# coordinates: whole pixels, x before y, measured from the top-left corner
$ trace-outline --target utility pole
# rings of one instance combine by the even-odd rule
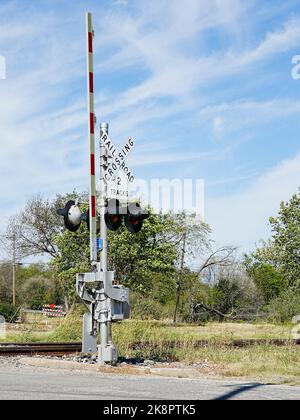
[[[183,239],[182,251],[180,268],[179,277],[177,281],[177,286],[176,301],[174,314],[173,323],[177,323],[177,314],[179,306],[181,293],[182,289],[182,283],[183,271],[185,259],[186,249],[187,234],[188,233],[184,232],[182,241]]]
[[[108,273],[108,237],[107,228],[105,220],[107,193],[107,185],[104,179],[105,170],[107,169],[108,159],[108,154],[106,149],[100,141],[100,195],[99,199],[100,209],[100,236],[102,240],[102,249],[100,255],[100,269],[102,273]],[[114,349],[111,340],[111,323],[108,317],[107,305],[106,303],[107,297],[104,292],[104,285],[101,283],[101,288],[103,292],[102,297],[102,301],[103,305],[102,312],[100,315],[100,331],[101,343],[98,349],[98,354],[99,360],[103,360],[103,355],[106,348],[110,348]],[[108,135],[109,125],[103,122],[100,126],[100,139],[104,133]]]
[[[0,235],[0,237],[2,237],[6,238],[11,241],[12,241],[12,257],[11,261],[12,275],[12,302],[13,306],[16,306],[16,259],[16,235],[15,233],[12,235]]]
[[[100,143],[100,195],[99,199],[100,209],[100,235],[103,241],[102,246],[100,257],[101,271],[106,272],[108,269],[108,250],[107,227],[105,221],[106,206],[107,194],[107,185],[104,179],[104,174],[107,167],[108,161],[108,154],[106,148]],[[108,135],[109,125],[103,122],[100,127],[100,136],[102,137],[103,133]]]
[[[16,236],[14,233],[12,237],[13,246],[13,250],[12,269],[12,286],[13,302],[13,306],[16,306]]]

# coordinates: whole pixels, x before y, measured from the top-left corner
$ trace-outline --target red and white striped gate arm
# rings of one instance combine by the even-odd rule
[[[95,124],[94,101],[94,81],[93,58],[93,35],[92,16],[91,12],[86,14],[87,38],[87,67],[88,101],[89,125],[90,158],[90,232],[90,258],[92,262],[97,262],[97,231],[96,192],[95,169]]]

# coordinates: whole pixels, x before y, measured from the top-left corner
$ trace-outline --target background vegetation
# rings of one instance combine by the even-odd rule
[[[216,248],[211,236],[211,229],[194,215],[185,213],[152,215],[145,221],[143,230],[137,235],[132,235],[122,226],[118,232],[110,232],[109,242],[110,246],[110,268],[115,271],[118,282],[131,288],[132,317],[137,319],[170,320],[177,322],[203,322],[214,320],[270,320],[274,322],[290,322],[292,317],[300,313],[300,195],[296,194],[288,203],[281,203],[278,215],[269,219],[273,234],[268,242],[263,242],[250,254],[237,259],[235,249],[227,246]],[[33,256],[47,257],[45,263],[17,265],[17,306],[39,309],[46,303],[63,304],[67,312],[78,302],[75,292],[75,273],[89,270],[89,233],[84,223],[76,234],[65,230],[61,219],[55,211],[71,198],[87,202],[87,194],[74,192],[65,196],[57,196],[53,201],[36,196],[27,202],[26,207],[11,219],[7,227],[8,236],[16,235],[18,262],[22,263]],[[11,263],[3,262],[0,266],[0,314],[10,321],[16,311],[10,305],[12,298]],[[9,256],[12,245],[8,239],[3,245]]]

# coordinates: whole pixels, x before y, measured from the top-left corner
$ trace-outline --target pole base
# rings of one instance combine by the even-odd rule
[[[115,365],[118,359],[118,355],[117,350],[115,346],[111,344],[106,344],[108,345],[99,345],[98,348],[98,364],[102,365],[104,364],[108,364]]]
[[[89,313],[85,313],[83,319],[83,335],[82,348],[82,352],[88,354],[93,354],[97,353],[97,338],[93,333],[93,319],[91,314]]]

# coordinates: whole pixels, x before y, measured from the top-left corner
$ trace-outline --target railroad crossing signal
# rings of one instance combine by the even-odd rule
[[[143,223],[149,216],[147,211],[142,209],[139,203],[125,203],[109,197],[108,188],[109,183],[114,181],[118,172],[131,184],[135,181],[135,176],[125,161],[135,144],[131,137],[120,151],[108,136],[108,124],[101,124],[100,129],[100,188],[96,189],[95,144],[95,126],[93,68],[93,32],[91,12],[86,15],[87,30],[87,48],[88,124],[88,134],[90,149],[90,189],[89,210],[82,212],[80,208],[80,203],[70,200],[63,209],[59,209],[57,213],[64,218],[64,224],[69,231],[77,232],[83,221],[87,224],[90,231],[90,256],[92,271],[88,273],[77,273],[76,278],[76,288],[77,294],[83,301],[88,310],[84,317],[83,328],[83,352],[93,353],[97,352],[97,336],[100,331],[100,345],[98,345],[98,363],[115,363],[117,359],[117,352],[111,338],[111,322],[129,318],[130,313],[129,298],[129,290],[121,285],[114,283],[114,272],[108,270],[108,240],[107,229],[114,231],[118,230],[124,219],[125,225],[130,232],[134,234],[139,232],[142,228]],[[117,192],[119,196],[128,198],[128,192],[120,188]],[[91,287],[91,283],[96,283],[97,287]]]
[[[127,158],[129,154],[135,145],[134,141],[130,138],[123,147],[121,151],[119,151],[110,138],[107,133],[103,133],[100,140],[102,145],[105,147],[108,153],[111,158],[107,168],[104,174],[104,179],[107,184],[115,178],[117,173],[121,170],[125,176],[129,183],[134,183],[135,177],[130,169],[126,163],[125,158]]]

